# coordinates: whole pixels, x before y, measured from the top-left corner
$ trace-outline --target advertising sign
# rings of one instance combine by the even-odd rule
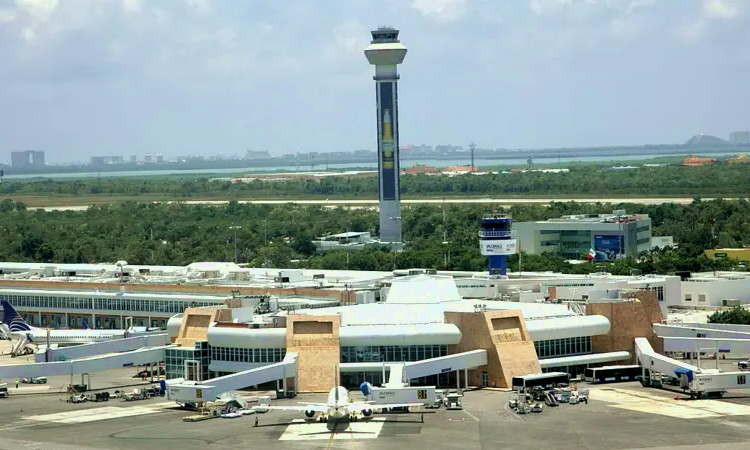
[[[604,254],[607,260],[614,260],[620,257],[624,252],[624,241],[623,236],[617,235],[595,235],[594,240],[594,250]]]
[[[509,239],[505,240],[480,240],[480,251],[483,256],[504,255],[509,255],[517,253],[517,239]]]
[[[398,169],[397,151],[398,147],[397,135],[397,114],[395,108],[395,97],[396,83],[389,81],[387,82],[379,82],[379,104],[378,119],[380,123],[378,141],[379,139],[379,147],[380,175],[382,182],[382,189],[381,196],[382,200],[396,200],[397,179]]]

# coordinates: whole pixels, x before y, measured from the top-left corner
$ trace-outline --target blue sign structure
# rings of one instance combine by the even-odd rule
[[[624,253],[624,238],[620,235],[594,235],[594,250],[598,253],[603,253],[607,261],[611,261],[620,258]]]
[[[396,81],[379,81],[377,85],[378,95],[378,129],[379,165],[381,184],[380,200],[393,201],[398,199],[399,183],[398,133],[397,131],[398,123],[396,99],[397,86]]]

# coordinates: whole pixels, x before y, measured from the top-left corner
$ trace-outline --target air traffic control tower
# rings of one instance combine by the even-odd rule
[[[397,70],[398,64],[402,63],[408,50],[398,39],[399,30],[387,27],[381,27],[371,32],[373,40],[364,52],[370,64],[375,66],[377,114],[378,164],[379,177],[380,241],[386,243],[402,243],[400,208],[400,180],[398,110],[397,82],[399,78]]]
[[[501,279],[507,277],[507,269],[506,260],[507,256],[517,253],[517,240],[512,225],[512,219],[508,216],[499,213],[495,210],[492,215],[481,219],[481,229],[479,232],[480,251],[483,256],[489,257],[489,275],[490,279]]]

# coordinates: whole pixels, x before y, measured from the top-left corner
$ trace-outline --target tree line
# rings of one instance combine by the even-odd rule
[[[549,207],[537,205],[517,205],[506,208],[472,204],[419,205],[402,207],[402,224],[406,246],[403,252],[395,253],[385,245],[347,254],[339,251],[318,254],[312,241],[320,236],[347,231],[367,231],[378,234],[378,212],[366,209],[330,208],[319,206],[241,204],[235,201],[219,206],[172,203],[129,202],[91,207],[84,211],[49,211],[28,209],[23,203],[6,198],[0,204],[0,226],[3,238],[0,247],[0,261],[59,263],[113,263],[122,259],[131,264],[160,265],[183,265],[201,261],[234,261],[236,236],[237,262],[255,267],[372,270],[391,270],[395,267],[479,271],[486,270],[487,262],[478,249],[477,233],[481,218],[493,210],[503,210],[517,222],[549,219],[571,214],[611,213],[613,209],[624,209],[629,213],[643,213],[652,217],[653,235],[672,235],[679,246],[674,249],[656,249],[639,256],[610,263],[570,264],[560,257],[551,255],[522,255],[523,271],[551,270],[572,273],[593,272],[600,266],[614,274],[629,274],[632,268],[647,273],[663,273],[733,268],[734,262],[706,260],[702,252],[709,248],[750,246],[750,203],[746,200],[696,200],[686,205],[668,203],[659,205],[553,202]],[[519,257],[509,257],[509,271],[519,271]]]
[[[453,176],[405,175],[401,177],[401,192],[405,197],[487,195],[494,196],[542,196],[553,197],[562,195],[609,196],[746,196],[750,189],[750,165],[719,162],[701,167],[668,166],[658,167],[644,167],[627,170],[610,170],[598,165],[572,166],[569,172],[560,173],[535,172]],[[43,180],[25,181],[7,180],[0,184],[0,195],[8,197],[30,195],[57,197],[125,196],[134,198],[157,195],[167,198],[234,198],[241,199],[264,198],[294,198],[319,196],[355,198],[377,198],[377,177],[324,177],[317,179],[274,181],[257,179],[249,182],[218,181],[207,178],[171,177],[151,177],[139,178],[112,178],[65,180]]]

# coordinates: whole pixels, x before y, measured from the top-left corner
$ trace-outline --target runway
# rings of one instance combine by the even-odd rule
[[[442,199],[402,199],[401,203],[405,205],[436,204],[492,204],[500,206],[509,206],[523,204],[534,204],[544,206],[548,206],[553,202],[600,203],[632,203],[654,205],[667,203],[688,204],[693,201],[693,197],[673,197],[669,198],[651,197],[629,198],[560,198],[550,199],[528,198],[454,198]],[[375,199],[357,200],[334,199],[316,200],[293,200],[238,200],[238,204],[276,205],[287,204],[310,205],[321,205],[329,207],[370,208],[377,209],[379,201]],[[80,205],[78,206],[42,206],[29,208],[38,210],[53,211],[86,211],[90,206]],[[206,200],[204,201],[184,201],[176,202],[170,201],[164,203],[181,203],[191,205],[227,205],[231,200]],[[713,200],[716,198],[702,198],[702,200]],[[727,200],[736,200],[736,198],[723,198]]]

